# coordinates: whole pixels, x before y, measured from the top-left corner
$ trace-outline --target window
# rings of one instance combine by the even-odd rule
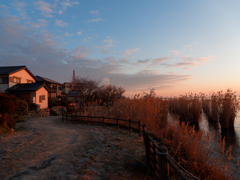
[[[8,77],[1,77],[0,80],[0,84],[8,84]]]
[[[62,90],[62,87],[60,86],[59,85],[58,90]]]
[[[45,100],[45,95],[42,95],[42,100]]]
[[[27,83],[33,83],[33,81],[31,80],[27,80]]]
[[[40,94],[39,99],[40,104],[42,101],[42,96]]]
[[[10,82],[19,83],[21,83],[21,78],[17,77],[10,77]]]

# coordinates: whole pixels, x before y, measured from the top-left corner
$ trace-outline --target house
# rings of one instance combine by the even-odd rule
[[[40,106],[40,109],[47,108],[48,106],[48,94],[49,90],[45,85],[45,84],[40,82],[36,83],[37,79],[26,66],[2,66],[4,67],[0,67],[0,91],[6,93],[10,93],[16,95],[16,96],[25,100],[30,104],[30,103],[34,103]]]
[[[0,67],[0,90],[1,92],[5,92],[8,88],[10,88],[15,85],[19,83],[34,83],[38,80],[36,78],[26,66],[6,66],[4,67]]]
[[[48,97],[60,97],[62,96],[62,92],[63,84],[60,83],[52,80],[51,79],[40,76],[36,76],[38,82],[41,82],[45,84],[50,91],[48,95]]]
[[[33,103],[38,104],[40,109],[48,108],[48,94],[49,90],[45,85],[44,83],[38,82],[36,83],[27,83],[17,84],[14,86],[6,90],[8,92],[22,99],[27,100],[25,101],[29,104]]]

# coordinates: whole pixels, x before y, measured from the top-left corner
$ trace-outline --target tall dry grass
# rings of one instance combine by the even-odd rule
[[[204,95],[202,97],[202,107],[203,111],[205,114],[208,120],[208,121],[213,122],[218,122],[219,114],[219,96],[218,94],[213,92],[209,97],[208,97]]]
[[[180,121],[188,122],[188,123],[197,125],[199,121],[201,113],[202,106],[201,95],[199,94],[200,95],[190,93],[190,94],[183,95],[178,98],[174,97],[169,99],[169,106],[170,112],[179,116]]]
[[[184,118],[190,114],[191,120],[198,117],[200,112],[201,103],[198,96],[195,96],[185,96],[180,99],[173,99],[168,100],[161,98],[152,98],[154,97],[140,98],[136,95],[134,99],[123,99],[118,101],[111,107],[104,107],[96,106],[85,108],[85,115],[102,116],[119,118],[124,119],[130,119],[136,121],[140,120],[142,123],[146,124],[146,129],[154,134],[162,140],[163,145],[167,146],[170,154],[174,159],[193,174],[201,179],[217,180],[222,179],[220,180],[230,179],[233,168],[231,168],[231,149],[225,150],[224,140],[214,140],[214,137],[207,136],[201,131],[196,132],[194,128],[185,123],[179,124],[171,124],[167,122],[167,117],[169,106],[171,111],[178,112],[185,111]],[[229,156],[227,162],[224,154]]]
[[[235,118],[239,109],[240,108],[238,99],[236,93],[237,92],[234,92],[230,89],[229,89],[225,92],[227,93],[219,92],[218,93],[220,103],[219,112],[219,119],[221,126],[222,129],[232,129],[234,128],[234,124]]]

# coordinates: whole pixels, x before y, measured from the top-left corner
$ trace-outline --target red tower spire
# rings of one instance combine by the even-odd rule
[[[74,84],[75,82],[75,70],[73,70],[73,79],[72,80]]]

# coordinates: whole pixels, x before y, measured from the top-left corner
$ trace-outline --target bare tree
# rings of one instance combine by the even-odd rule
[[[101,101],[107,104],[108,105],[106,106],[113,105],[114,101],[121,98],[125,91],[123,87],[118,87],[114,85],[104,85],[99,88],[98,94],[98,98],[102,100]]]
[[[99,81],[96,81],[87,77],[78,77],[78,75],[75,79],[74,86],[74,90],[79,92],[80,93],[80,97],[83,104],[84,105],[88,105],[88,102],[94,100],[94,98],[97,92],[99,87],[98,88]]]
[[[155,89],[156,88],[150,88],[149,90],[151,91],[149,93],[145,92],[142,93],[146,95],[144,96],[145,98],[148,97],[155,97],[156,96]]]

